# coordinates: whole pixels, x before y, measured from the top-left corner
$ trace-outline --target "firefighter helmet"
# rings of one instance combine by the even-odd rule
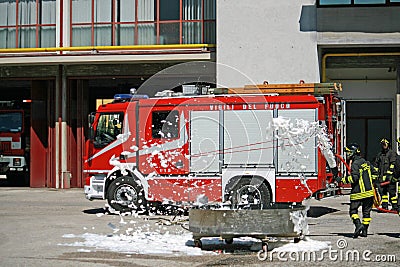
[[[385,144],[389,145],[390,141],[386,138],[383,138],[380,142],[381,144]]]
[[[360,147],[359,145],[355,143],[353,143],[349,144],[349,145],[345,147],[346,156],[347,158],[351,158],[355,156],[353,155],[360,155],[361,152]]]

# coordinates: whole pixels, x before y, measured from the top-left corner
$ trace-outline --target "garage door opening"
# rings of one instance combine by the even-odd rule
[[[359,144],[363,153],[367,160],[373,161],[380,150],[380,140],[383,138],[387,138],[391,139],[392,127],[392,101],[347,101],[346,105],[347,107],[347,129],[346,133],[347,139],[347,143],[355,142]]]
[[[13,80],[11,81],[2,81],[0,88],[1,97],[0,102],[0,185],[15,186],[29,186],[30,174],[30,142],[31,112],[31,81]]]

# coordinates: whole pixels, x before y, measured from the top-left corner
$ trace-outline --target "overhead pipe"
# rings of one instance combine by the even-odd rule
[[[53,52],[76,51],[104,51],[127,50],[136,50],[140,51],[147,50],[168,50],[168,49],[172,50],[193,49],[205,49],[214,48],[217,46],[214,44],[171,44],[169,45],[143,45],[121,46],[87,46],[65,47],[60,47],[38,48],[10,48],[0,49],[0,53],[20,53],[43,52]]]

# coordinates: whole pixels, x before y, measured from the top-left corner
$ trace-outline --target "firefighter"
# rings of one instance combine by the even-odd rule
[[[343,178],[337,177],[336,181],[351,185],[350,203],[349,214],[355,226],[353,237],[357,238],[358,236],[367,237],[368,229],[371,219],[370,213],[372,209],[374,193],[372,172],[370,163],[360,156],[361,153],[359,145],[355,143],[352,143],[345,147],[346,159],[351,167],[351,171]],[[358,214],[358,209],[361,205],[362,209],[362,223]]]
[[[394,182],[397,182],[397,197],[399,197],[400,195],[400,181],[399,183],[400,177],[400,155],[397,153],[400,153],[400,137],[398,138],[397,139],[397,149],[396,158],[395,167],[394,178]],[[398,205],[398,210],[397,210],[399,217],[400,215],[400,205]]]
[[[396,192],[397,190],[396,182],[394,180],[394,173],[396,158],[396,153],[391,149],[389,145],[390,143],[388,139],[384,138],[380,142],[381,146],[381,150],[378,154],[375,159],[374,165],[378,172],[378,186],[379,192],[381,196],[383,209],[388,209],[389,196],[392,205],[392,209],[398,211],[398,200]],[[381,187],[380,183],[389,183],[382,186]]]

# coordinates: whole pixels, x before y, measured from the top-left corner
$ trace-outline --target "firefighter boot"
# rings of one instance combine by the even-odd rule
[[[353,236],[353,238],[357,238],[360,234],[364,228],[364,226],[361,222],[359,218],[355,219],[353,219],[353,222],[355,226],[355,230]]]
[[[393,211],[397,211],[398,209],[398,197],[396,196],[391,198],[392,209]]]
[[[392,211],[398,211],[398,204],[396,203],[392,203]]]
[[[382,197],[382,201],[381,205],[382,209],[388,210],[388,197],[387,195],[383,195]]]
[[[367,237],[368,233],[368,229],[369,225],[367,224],[363,224],[363,228],[360,235],[362,237]]]

